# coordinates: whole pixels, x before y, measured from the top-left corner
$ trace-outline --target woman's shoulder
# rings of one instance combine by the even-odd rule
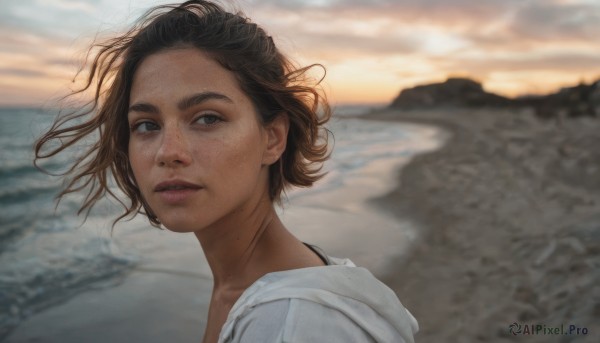
[[[329,307],[317,302],[298,298],[286,298],[263,303],[254,307],[243,316],[239,317],[228,340],[223,342],[323,342],[330,343],[379,342],[370,336],[369,332],[358,325],[349,317],[337,309]]]
[[[327,266],[297,269],[266,274],[245,291],[233,307],[222,330],[220,342],[242,342],[235,337],[259,332],[270,335],[264,341],[280,341],[272,337],[301,338],[305,341],[313,341],[310,335],[321,334],[321,341],[335,342],[340,340],[334,337],[355,337],[355,340],[343,340],[347,342],[359,341],[390,342],[412,342],[414,333],[418,330],[418,324],[412,315],[404,307],[394,292],[376,278],[365,268],[356,267],[349,259],[341,259],[328,256],[331,264]],[[334,340],[322,340],[330,335]]]

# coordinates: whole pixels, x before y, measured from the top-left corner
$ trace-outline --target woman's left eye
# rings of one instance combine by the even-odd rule
[[[207,114],[199,117],[194,121],[197,122],[203,125],[208,126],[214,125],[223,120],[219,117],[219,116],[211,114]]]

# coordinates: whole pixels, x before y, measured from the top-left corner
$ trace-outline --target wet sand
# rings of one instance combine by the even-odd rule
[[[533,335],[522,338],[530,342],[597,342],[600,336],[600,119],[587,118],[541,121],[526,111],[517,112],[493,110],[441,110],[408,112],[382,111],[368,117],[439,126],[452,133],[452,138],[442,149],[417,157],[399,172],[400,185],[395,191],[372,201],[401,218],[411,218],[425,231],[407,259],[397,261],[397,272],[384,278],[420,322],[420,330],[415,339],[419,342],[506,342],[522,339],[509,333],[509,324],[540,324],[549,327],[574,325],[587,329],[588,335]]]
[[[200,342],[205,328],[208,305],[213,282],[203,254],[193,234],[175,234],[167,231],[149,230],[145,234],[147,239],[155,242],[152,246],[151,257],[135,267],[132,271],[120,279],[105,282],[74,296],[65,302],[49,308],[26,319],[7,337],[6,342],[47,342],[51,343],[100,342],[147,342],[151,343],[170,342]],[[117,237],[119,232],[127,237],[128,231],[116,229]]]

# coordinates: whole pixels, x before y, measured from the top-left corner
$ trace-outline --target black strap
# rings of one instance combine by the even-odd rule
[[[325,265],[330,265],[330,263],[326,256],[322,251],[321,249],[317,247],[307,243],[303,242],[304,245],[306,246],[316,254],[322,260]]]

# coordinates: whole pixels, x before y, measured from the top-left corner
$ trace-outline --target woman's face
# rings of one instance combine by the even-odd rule
[[[128,120],[131,130],[129,142],[129,158],[136,182],[146,202],[164,226],[173,231],[182,232],[197,231],[228,218],[233,214],[246,212],[268,192],[268,165],[274,162],[266,152],[268,144],[268,134],[260,123],[251,100],[240,88],[233,73],[225,69],[201,50],[189,48],[162,51],[149,56],[141,63],[133,77],[128,116]]]

